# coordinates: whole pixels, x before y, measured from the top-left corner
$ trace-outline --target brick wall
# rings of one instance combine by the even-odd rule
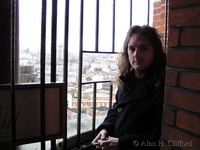
[[[165,19],[166,15],[166,11],[164,10],[166,10],[165,3],[166,5],[166,0],[156,0],[153,5],[153,27],[155,27],[156,28],[163,39],[164,42],[165,34],[165,26],[166,22]],[[166,38],[167,40],[167,35]]]
[[[169,0],[169,29],[168,46],[167,57],[168,61],[167,65],[166,82],[164,109],[162,131],[162,140],[165,144],[160,148],[163,150],[200,150],[200,0]]]

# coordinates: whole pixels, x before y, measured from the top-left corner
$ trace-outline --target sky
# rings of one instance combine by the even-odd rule
[[[39,51],[40,47],[40,40],[41,31],[40,33],[41,25],[41,0],[19,0],[19,16],[20,20],[19,37],[20,49],[26,49],[28,48],[32,51]],[[112,5],[113,0],[100,0],[99,10],[99,51],[111,51],[112,47]],[[84,0],[84,22],[83,45],[83,49],[86,50],[93,51],[95,47],[95,21],[96,14],[94,13],[96,10],[96,0]],[[116,31],[115,36],[115,50],[120,51],[126,34],[129,27],[129,19],[130,5],[129,7],[130,0],[116,0],[116,22],[115,27]],[[69,51],[79,51],[80,23],[80,0],[70,0],[69,23]],[[147,23],[147,0],[133,0],[133,25],[142,25]],[[57,45],[63,44],[64,40],[64,14],[65,0],[58,0],[58,12]],[[46,45],[47,51],[50,51],[51,35],[51,0],[47,0],[47,10]],[[154,0],[151,0],[151,7]]]

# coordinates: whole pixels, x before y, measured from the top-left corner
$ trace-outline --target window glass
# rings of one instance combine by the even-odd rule
[[[20,67],[20,83],[34,82],[38,82],[40,81],[39,77],[40,69],[40,54],[41,26],[41,22],[40,24],[41,18],[41,1],[39,0],[30,1],[24,0],[19,0],[19,48],[20,54],[19,59],[20,59],[19,63]]]
[[[112,15],[113,17],[113,10],[112,12],[113,6],[113,0],[108,0],[104,1],[104,0],[99,2],[99,51],[110,52],[112,51],[112,40],[113,20]]]
[[[96,45],[95,41],[96,27],[96,1],[94,0],[85,0],[84,3],[84,9],[83,16],[84,20],[83,25],[83,50],[86,51],[95,51],[95,43]]]
[[[117,72],[117,58],[118,54],[106,54],[88,53],[84,53],[83,56],[83,61],[82,81],[84,82],[97,81],[114,80],[115,77]]]
[[[115,51],[117,52],[121,52],[122,50],[124,40],[128,29],[129,29],[130,25],[130,1],[116,0],[116,4],[115,21]]]

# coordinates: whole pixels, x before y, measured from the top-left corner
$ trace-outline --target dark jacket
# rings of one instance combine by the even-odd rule
[[[111,136],[119,138],[119,150],[146,149],[152,149],[154,150],[159,149],[159,142],[161,131],[162,110],[163,106],[164,90],[164,86],[156,91],[155,85],[156,81],[151,75],[147,74],[141,79],[136,79],[134,76],[134,72],[130,75],[125,78],[124,77],[120,77],[123,82],[122,86],[119,87],[116,96],[116,102],[113,106],[113,109],[109,109],[107,116],[102,124],[98,127],[97,132],[104,128],[109,132],[109,136]]]

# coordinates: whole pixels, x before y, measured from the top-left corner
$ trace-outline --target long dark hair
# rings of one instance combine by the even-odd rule
[[[125,39],[122,52],[119,56],[118,63],[118,69],[119,67],[118,73],[118,77],[121,76],[127,76],[130,72],[132,69],[131,65],[129,62],[127,50],[128,48],[128,44],[130,39],[133,34],[137,34],[145,37],[149,40],[153,47],[154,51],[154,59],[150,67],[150,70],[149,70],[152,75],[156,80],[157,81],[156,88],[158,88],[162,85],[163,85],[165,79],[166,65],[166,55],[164,51],[163,52],[163,47],[162,43],[161,38],[156,29],[152,27],[144,25],[145,26],[134,26],[130,28]],[[119,84],[121,83],[120,79],[118,78],[117,80]]]

